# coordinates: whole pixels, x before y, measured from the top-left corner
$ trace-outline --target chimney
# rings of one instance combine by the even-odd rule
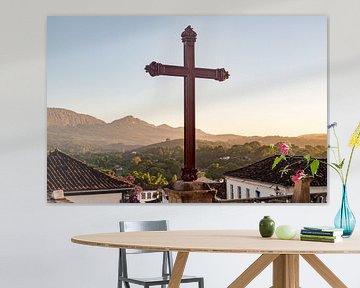
[[[55,200],[63,200],[65,199],[64,192],[63,190],[54,190],[51,195],[51,197]]]

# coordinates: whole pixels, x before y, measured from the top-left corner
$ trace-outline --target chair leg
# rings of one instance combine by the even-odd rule
[[[122,286],[122,280],[119,279],[119,276],[122,276],[123,275],[122,260],[122,254],[120,248],[119,250],[119,254],[118,267],[118,283],[117,288],[122,288],[123,284]]]
[[[163,252],[163,256],[162,269],[162,275],[163,277],[167,275],[168,265],[170,265],[170,263],[168,263],[168,253],[170,252]],[[161,287],[162,288],[166,288],[166,284],[162,284]]]
[[[200,279],[198,283],[198,287],[200,288],[204,288],[204,279]]]
[[[130,284],[127,282],[119,280],[118,283],[118,288],[122,288],[122,283],[124,283],[124,287],[126,288],[130,288]]]

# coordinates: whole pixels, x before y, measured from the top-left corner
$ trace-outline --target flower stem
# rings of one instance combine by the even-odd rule
[[[335,127],[333,127],[333,131],[336,139],[337,145],[338,157],[338,161],[339,163],[337,164],[340,164],[342,160],[340,152],[339,139],[337,135]]]
[[[325,164],[329,166],[335,170],[338,174],[339,175],[343,185],[345,184],[344,182],[343,175],[338,171],[342,171],[340,170],[332,164],[330,163],[328,163],[324,161],[319,160],[321,164],[322,163]]]
[[[334,150],[334,148],[330,148],[331,151],[337,164],[341,163],[339,162],[341,161],[337,159],[336,154]]]
[[[353,145],[350,156],[349,161],[347,167],[346,175],[345,180],[345,186],[347,183],[349,172],[350,167],[352,160],[353,155],[356,145],[355,145],[357,140],[358,140],[360,136],[360,132],[359,132],[356,138],[355,144]]]
[[[342,161],[340,150],[339,139],[337,135],[335,127],[333,127],[333,131],[336,139],[337,145],[338,159],[337,164],[340,165],[341,165]],[[346,179],[344,182],[344,177],[342,167],[339,169],[339,173],[342,183],[345,184],[346,184]],[[335,158],[336,160],[336,157]]]
[[[353,154],[355,149],[355,145],[354,145],[351,151],[350,157],[349,160],[347,167],[346,175],[344,184],[346,185],[347,183],[349,172],[350,167],[352,160]]]

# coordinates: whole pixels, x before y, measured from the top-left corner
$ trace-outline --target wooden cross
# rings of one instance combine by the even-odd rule
[[[195,166],[195,78],[200,78],[213,79],[219,81],[223,81],[229,78],[229,73],[223,68],[219,69],[195,68],[195,44],[197,35],[190,25],[181,33],[182,41],[184,44],[184,66],[163,65],[162,63],[153,62],[145,67],[145,71],[151,75],[152,77],[162,75],[184,77],[184,165],[181,178],[184,181],[193,181],[197,179],[197,170]]]

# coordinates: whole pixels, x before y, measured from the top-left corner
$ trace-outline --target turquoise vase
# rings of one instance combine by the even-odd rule
[[[355,217],[350,209],[348,202],[347,192],[346,185],[343,185],[341,206],[335,218],[334,223],[335,227],[338,228],[342,228],[343,230],[343,237],[347,237],[346,238],[351,236],[353,232],[355,227],[356,221]]]

